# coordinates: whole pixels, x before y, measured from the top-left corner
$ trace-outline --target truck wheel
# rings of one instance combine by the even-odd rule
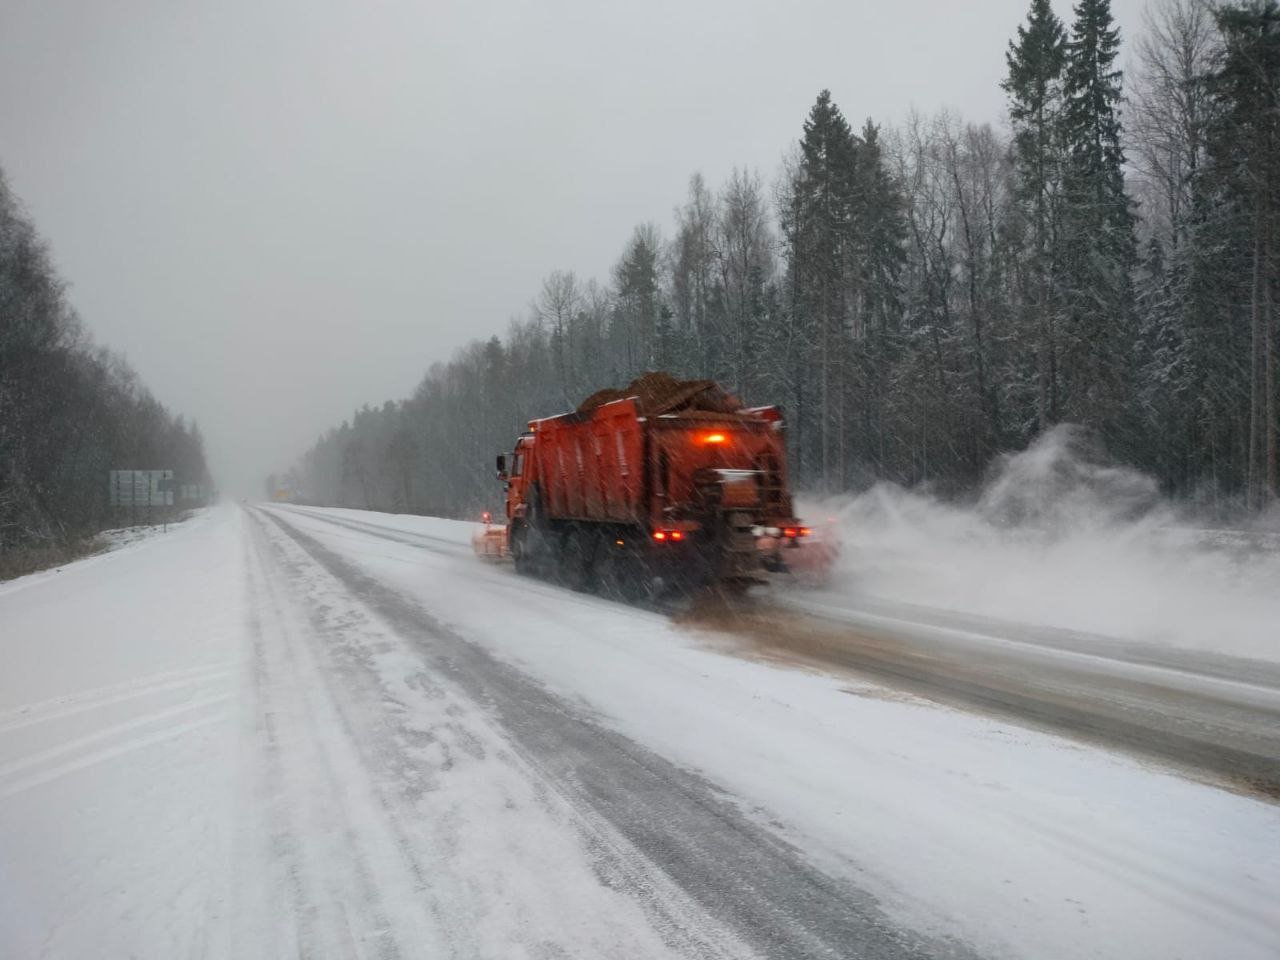
[[[625,599],[625,588],[624,583],[627,573],[627,551],[616,544],[614,536],[602,535],[597,542],[596,584],[598,594],[606,599],[621,600]]]
[[[510,549],[515,569],[518,574],[527,575],[532,571],[530,559],[528,555],[527,528],[526,524],[520,524],[513,529],[510,536]]]
[[[628,564],[627,575],[624,581],[624,598],[627,603],[634,604],[647,604],[656,598],[658,584],[648,563],[640,556],[632,555]]]
[[[558,575],[561,584],[577,592],[583,592],[589,588],[591,575],[590,563],[592,559],[594,540],[590,533],[577,527],[571,527],[565,535],[561,544]]]
[[[649,597],[652,586],[648,573],[647,565],[631,546],[618,546],[614,537],[606,536],[599,542],[597,555],[598,561],[594,566],[597,572],[598,592],[602,597],[627,603],[635,603]]]
[[[556,530],[547,515],[539,486],[535,483],[530,485],[527,497],[527,509],[523,524],[526,571],[531,574],[553,579],[559,575],[559,550],[560,544]]]

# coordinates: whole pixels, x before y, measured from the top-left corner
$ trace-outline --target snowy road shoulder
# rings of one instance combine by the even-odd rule
[[[238,511],[224,508],[123,548],[12,582],[0,590],[0,805],[0,952],[12,957],[167,956],[223,954],[230,876],[239,654],[243,615]]]

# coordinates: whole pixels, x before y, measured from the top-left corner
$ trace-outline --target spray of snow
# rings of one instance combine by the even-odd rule
[[[969,614],[1264,659],[1280,659],[1280,537],[1273,515],[1247,529],[1214,529],[1192,521],[1161,496],[1154,480],[1136,471],[1108,463],[1098,443],[1082,429],[1065,426],[1049,432],[1027,450],[997,462],[977,500],[964,506],[892,485],[880,485],[858,496],[814,503],[807,514],[831,518],[842,548],[831,588],[851,596],[961,611]]]

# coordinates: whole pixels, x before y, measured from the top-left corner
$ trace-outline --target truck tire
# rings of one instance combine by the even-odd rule
[[[554,576],[558,569],[558,544],[550,522],[546,515],[539,486],[535,483],[530,485],[527,496],[527,509],[524,526],[525,530],[524,541],[527,568],[529,572],[540,572],[543,577]]]
[[[597,592],[605,598],[626,603],[635,603],[648,598],[653,590],[647,563],[631,544],[619,546],[614,535],[605,535],[597,541],[597,561],[594,565],[597,578]]]
[[[574,525],[566,532],[560,544],[558,571],[558,579],[563,586],[578,592],[585,592],[590,588],[592,577],[592,561],[595,551],[596,539],[590,532]]]
[[[616,538],[606,533],[601,533],[597,539],[596,590],[601,597],[612,600],[622,600],[624,595],[623,580],[626,574],[625,550],[615,542]]]
[[[532,571],[532,566],[528,551],[528,540],[527,525],[523,523],[514,524],[510,537],[510,549],[515,570],[519,575],[529,575]]]

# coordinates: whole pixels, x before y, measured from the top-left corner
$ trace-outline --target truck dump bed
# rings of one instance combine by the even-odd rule
[[[539,479],[543,503],[552,518],[640,523],[645,514],[644,491],[644,435],[636,404],[629,398],[606,403],[591,410],[537,421],[530,424],[536,440],[532,447],[532,475]]]
[[[749,506],[779,519],[789,519],[792,514],[785,473],[785,451],[776,408],[743,409],[737,400],[711,381],[678,381],[666,375],[650,373],[620,391],[599,391],[572,414],[532,421],[531,477],[537,477],[546,514],[557,520],[604,521],[654,526],[682,519],[699,505],[700,488],[712,480],[725,490],[726,479],[736,481],[737,496],[751,499]]]
[[[635,596],[655,586],[719,584],[737,590],[762,581],[764,572],[786,569],[782,553],[793,551],[810,532],[793,515],[786,473],[786,453],[781,413],[776,407],[746,408],[731,394],[709,380],[681,381],[660,373],[647,373],[620,390],[600,390],[570,414],[529,421],[529,432],[517,438],[508,470],[505,454],[497,458],[497,471],[506,486],[505,548],[496,555],[510,555],[518,572],[545,574],[575,589],[597,589],[606,595]],[[477,539],[476,552],[488,557],[489,540],[501,537],[492,531]]]

